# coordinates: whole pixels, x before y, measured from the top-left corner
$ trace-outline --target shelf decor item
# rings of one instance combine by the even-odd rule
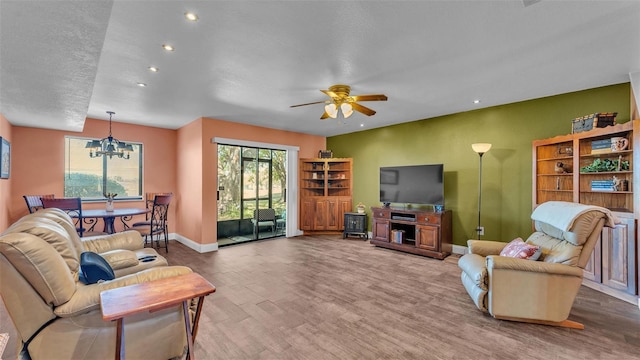
[[[581,173],[603,172],[624,171],[628,171],[630,166],[628,160],[604,159],[597,158],[589,165],[587,165],[580,168]]]
[[[319,153],[318,157],[321,158],[331,158],[333,157],[332,152],[331,150],[324,150],[326,151],[320,150]]]
[[[610,139],[611,141],[611,150],[612,152],[616,152],[623,151],[627,149],[629,145],[629,142],[627,138],[623,137],[614,137]]]
[[[357,212],[360,213],[364,213],[366,208],[366,206],[361,202],[357,204],[356,209],[357,207]]]
[[[577,133],[591,130],[595,128],[603,128],[611,125],[615,125],[616,115],[617,117],[617,112],[613,112],[609,113],[596,113],[576,118],[572,120],[572,133]]]

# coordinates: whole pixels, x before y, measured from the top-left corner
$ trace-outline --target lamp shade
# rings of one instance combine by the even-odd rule
[[[347,103],[342,103],[341,106],[341,110],[343,114],[344,118],[347,118],[353,114],[353,109],[351,104]]]
[[[332,118],[337,118],[338,112],[338,111],[337,107],[335,103],[332,103],[325,106],[325,111],[331,119]]]
[[[476,153],[483,154],[489,151],[492,145],[493,144],[487,143],[474,143],[473,145],[472,143],[472,148]]]

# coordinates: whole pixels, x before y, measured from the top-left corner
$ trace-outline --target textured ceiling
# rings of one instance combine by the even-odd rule
[[[640,71],[640,1],[339,1],[0,1],[0,112],[14,125],[81,131],[85,117],[108,119],[107,110],[115,111],[114,121],[176,129],[202,116],[237,122],[328,136],[629,81],[629,74]],[[357,113],[347,119],[321,119],[323,104],[294,108],[288,106],[328,99],[320,90],[335,84],[349,84],[353,94],[387,94],[389,101],[362,103],[378,112],[370,117]],[[198,13],[199,21],[190,23],[183,17],[186,10]],[[161,46],[166,43],[176,46],[174,52],[165,52]],[[159,67],[159,73],[148,72],[149,65]]]

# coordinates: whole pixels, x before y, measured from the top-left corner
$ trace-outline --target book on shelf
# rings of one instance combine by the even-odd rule
[[[591,154],[599,154],[608,153],[612,152],[611,147],[611,139],[604,139],[602,140],[595,140],[591,142]]]
[[[612,152],[611,148],[604,148],[602,149],[592,149],[591,152],[592,156],[594,154],[605,154],[612,153]]]
[[[403,240],[405,236],[405,231],[403,230],[398,230],[394,229],[393,231],[392,229],[392,242],[399,244],[402,244]]]
[[[613,180],[591,180],[591,191],[614,191],[614,184]]]
[[[612,188],[592,188],[591,191],[594,192],[612,192],[615,190]]]

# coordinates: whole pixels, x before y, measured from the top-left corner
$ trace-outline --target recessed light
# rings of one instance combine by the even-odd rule
[[[174,51],[175,49],[174,47],[168,44],[163,44],[162,47],[167,51]]]
[[[364,124],[362,123],[361,122],[360,127],[364,127]]]
[[[198,17],[195,13],[189,12],[187,12],[184,14],[186,19],[192,21],[198,21]]]
[[[145,83],[138,82],[137,85],[140,87],[145,87],[148,85]]]
[[[475,104],[479,104],[481,101],[477,99],[472,102]]]
[[[151,65],[148,69],[149,71],[154,72],[158,72],[159,70],[159,68],[152,66]]]

